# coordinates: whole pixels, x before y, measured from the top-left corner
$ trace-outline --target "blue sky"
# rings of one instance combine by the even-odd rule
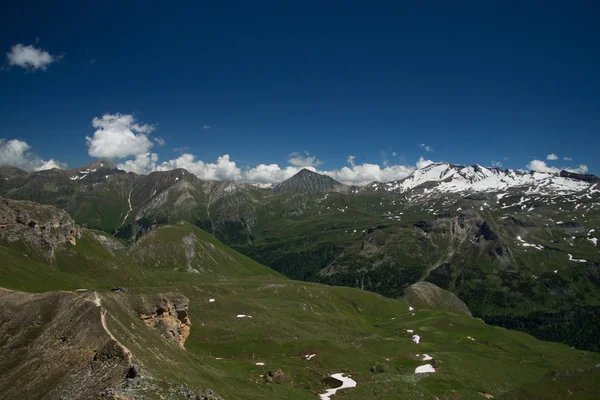
[[[94,160],[86,136],[94,139],[98,130],[112,130],[108,142],[123,134],[139,138],[125,143],[137,147],[113,159],[122,165],[138,156],[138,171],[186,165],[204,172],[220,158],[223,168],[247,169],[276,164],[281,171],[290,165],[289,159],[327,171],[377,164],[384,177],[405,173],[399,169],[383,174],[386,165],[414,168],[419,159],[467,164],[500,162],[504,168],[525,169],[534,159],[545,163],[532,164],[537,169],[587,166],[590,172],[599,174],[600,90],[600,3],[592,1],[558,2],[549,1],[395,2],[310,1],[250,2],[198,2],[184,6],[166,2],[103,2],[95,5],[82,3],[10,2],[0,15],[0,47],[3,56],[0,89],[0,163],[18,163],[14,157],[26,157],[30,168],[50,159],[76,167]],[[91,126],[94,117],[132,115],[131,124],[114,128]],[[183,154],[193,155],[193,159],[175,161]],[[222,173],[217,168],[216,177],[239,177]],[[145,136],[152,146],[138,146]],[[141,130],[132,129],[133,124],[149,126]]]

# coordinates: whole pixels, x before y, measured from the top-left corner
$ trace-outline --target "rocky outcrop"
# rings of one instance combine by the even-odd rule
[[[590,183],[595,183],[600,182],[600,177],[596,176],[592,174],[581,174],[570,172],[563,170],[562,170],[559,175],[561,177],[573,179],[582,181]]]
[[[26,201],[19,201],[0,198],[0,239],[10,242],[22,241],[32,248],[38,255],[48,260],[53,260],[55,250],[68,242],[75,246],[81,231],[71,217],[64,211],[54,207]]]
[[[178,294],[171,293],[167,294],[158,294],[155,296],[142,298],[141,303],[137,306],[139,315],[146,325],[154,329],[165,338],[173,341],[183,348],[184,344],[190,333],[191,323],[188,312],[188,307],[189,301],[185,296]]]
[[[405,297],[411,306],[419,308],[442,309],[440,310],[452,311],[462,313],[470,316],[471,313],[466,304],[453,293],[428,282],[423,281],[414,284],[408,287],[404,291]]]
[[[478,240],[482,238],[487,241],[491,241],[499,239],[498,238],[497,233],[493,232],[490,226],[487,222],[488,221],[484,221],[479,227],[477,232],[475,236]]]
[[[131,354],[112,335],[106,328],[104,313],[93,293],[53,292],[38,294],[16,292],[0,289],[0,372],[0,399],[86,399],[97,398],[100,393],[110,387],[121,387],[131,368]]]
[[[106,235],[100,234],[95,233],[91,231],[88,231],[91,237],[100,243],[110,254],[114,256],[114,250],[123,250],[127,247],[121,242]]]

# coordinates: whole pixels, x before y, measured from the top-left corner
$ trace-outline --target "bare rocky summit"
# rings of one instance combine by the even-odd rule
[[[80,230],[68,213],[52,206],[41,205],[27,201],[19,201],[0,198],[0,238],[10,242],[21,240],[34,249],[38,255],[47,260],[52,260],[56,249],[68,242],[75,246],[77,239],[80,234]]]

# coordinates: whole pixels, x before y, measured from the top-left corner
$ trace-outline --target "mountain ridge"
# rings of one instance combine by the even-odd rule
[[[564,180],[572,180],[590,183],[595,183],[600,181],[598,176],[591,174],[582,174],[563,170],[553,172],[520,171],[495,167],[488,167],[478,164],[467,166],[443,162],[429,164],[413,171],[407,176],[401,179],[388,181],[374,181],[361,185],[347,185],[338,181],[326,174],[303,168],[293,176],[281,182],[267,185],[261,185],[248,182],[233,182],[237,185],[251,184],[264,189],[272,189],[277,192],[294,191],[322,192],[333,191],[347,192],[351,190],[372,190],[376,187],[385,184],[388,191],[404,192],[426,183],[436,182],[441,183],[448,183],[459,178],[464,187],[467,183],[473,184],[473,191],[481,191],[531,185],[537,182],[547,181],[552,178],[563,178],[556,181],[568,190]],[[15,167],[5,166],[0,166],[0,178],[6,180],[17,177],[36,175],[49,176],[59,171],[63,174],[72,174],[71,180],[84,179],[88,174],[96,172],[100,169],[106,170],[110,173],[127,173],[107,161],[96,161],[86,165],[68,170],[56,169],[28,172]],[[460,185],[444,185],[441,190],[456,191],[461,189]],[[493,177],[498,186],[481,184],[482,181],[489,181]],[[154,171],[146,175],[133,174],[137,176],[146,176],[169,171]],[[183,168],[178,168],[186,173],[192,174]]]

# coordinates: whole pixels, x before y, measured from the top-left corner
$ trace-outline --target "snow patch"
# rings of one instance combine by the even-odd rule
[[[427,365],[420,366],[415,369],[415,374],[426,373],[434,373],[436,372],[432,365],[430,364],[425,364]]]
[[[569,258],[569,261],[577,262],[581,262],[585,263],[589,261],[582,259],[578,259],[572,258],[574,257],[570,254],[568,254]]]
[[[412,340],[417,344],[421,343],[420,342],[420,336],[416,334],[412,336]]]
[[[348,388],[352,388],[357,386],[357,382],[350,378],[350,376],[343,376],[346,374],[340,373],[332,374],[331,377],[341,382],[341,386],[327,390],[324,394],[320,394],[320,400],[330,400],[332,395],[333,395],[339,390]]]

